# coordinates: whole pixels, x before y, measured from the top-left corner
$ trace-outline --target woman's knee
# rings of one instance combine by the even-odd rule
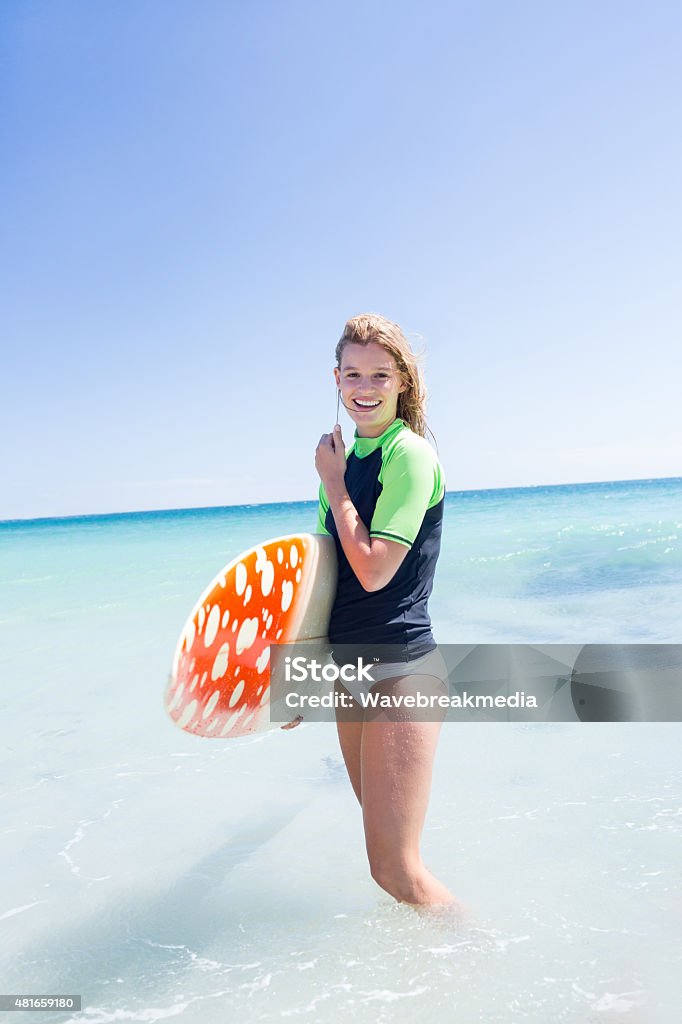
[[[413,903],[420,902],[420,896],[422,869],[421,861],[416,858],[397,858],[393,856],[379,855],[374,855],[369,850],[369,858],[370,872],[373,879],[379,886],[399,901]]]

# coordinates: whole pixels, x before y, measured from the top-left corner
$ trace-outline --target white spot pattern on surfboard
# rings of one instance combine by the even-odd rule
[[[207,719],[211,715],[215,708],[218,702],[220,695],[221,690],[215,690],[211,696],[203,711],[202,718]]]
[[[282,592],[281,605],[282,611],[287,611],[291,604],[293,599],[293,583],[286,579],[282,584]]]
[[[193,718],[199,705],[197,700],[192,700],[184,709],[178,722],[179,728],[185,728]]]
[[[244,592],[247,582],[247,569],[241,561],[236,567],[235,576],[235,592],[240,596]]]
[[[226,721],[220,734],[220,736],[225,736],[233,727],[242,714],[246,709],[247,705],[244,704],[229,716]]]
[[[242,679],[235,687],[230,697],[228,707],[233,708],[237,704],[244,690],[245,684]]]
[[[268,596],[273,586],[275,575],[274,566],[270,561],[266,561],[261,576],[261,592],[263,596]]]
[[[210,647],[215,640],[219,627],[221,615],[219,605],[214,605],[209,615],[204,636],[204,644],[206,648]]]
[[[187,625],[185,640],[185,648],[188,653],[193,645],[196,633],[196,629],[193,618]]]
[[[220,648],[215,658],[211,672],[211,679],[214,681],[224,676],[227,670],[229,658],[229,645],[225,642]]]
[[[326,604],[333,595],[334,579],[327,574],[330,562],[327,541],[304,534],[280,539],[255,548],[236,559],[218,575],[197,604],[183,631],[167,693],[167,708],[176,723],[187,731],[206,736],[241,736],[262,728],[268,723],[270,644],[275,641],[291,642],[304,629],[303,637],[310,638],[318,620],[323,631]],[[313,585],[315,589],[315,603],[310,605]],[[209,677],[215,685],[203,687]],[[307,560],[311,551],[316,557]]]
[[[244,621],[239,631],[236,644],[236,654],[239,655],[251,647],[257,635],[258,629],[258,618],[252,618]]]

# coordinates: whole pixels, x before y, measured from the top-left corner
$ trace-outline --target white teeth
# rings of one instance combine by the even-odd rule
[[[368,408],[372,408],[378,406],[379,401],[371,402],[362,401],[355,399],[355,403],[363,407]]]

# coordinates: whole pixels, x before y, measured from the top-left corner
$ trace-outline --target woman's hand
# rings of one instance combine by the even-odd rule
[[[281,730],[290,730],[300,725],[303,720],[303,716],[298,715],[295,719],[288,723],[280,726]]]
[[[340,425],[336,424],[332,434],[323,434],[317,446],[315,458],[315,465],[328,496],[332,492],[344,487],[344,480],[346,469],[346,461],[345,448]]]

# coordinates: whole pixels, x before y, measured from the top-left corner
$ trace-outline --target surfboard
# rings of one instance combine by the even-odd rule
[[[326,638],[337,582],[337,561],[334,540],[328,536],[304,533],[275,538],[244,552],[222,569],[201,595],[188,618],[177,643],[164,702],[172,721],[180,728],[195,735],[213,738],[236,738],[270,728],[270,648],[273,643],[319,642]]]

